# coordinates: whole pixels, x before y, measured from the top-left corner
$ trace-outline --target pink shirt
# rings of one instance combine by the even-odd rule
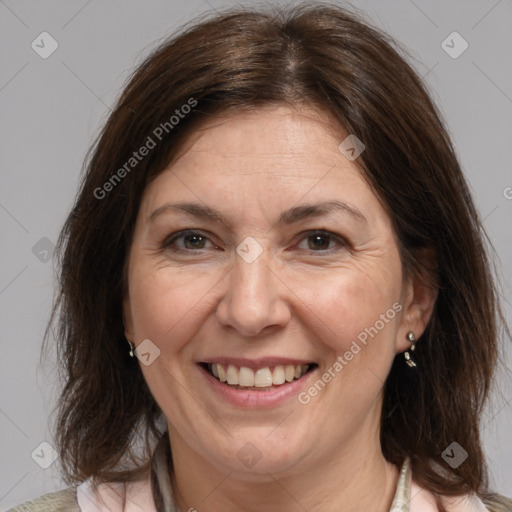
[[[414,482],[412,482],[410,494],[410,512],[438,512],[433,495],[428,491],[420,487]],[[487,512],[487,509],[481,500],[475,496],[466,496],[462,498],[444,498],[443,501],[448,512]]]
[[[92,486],[91,480],[87,480],[80,485],[77,489],[77,499],[81,512],[157,512],[152,495],[150,480],[148,474],[148,479],[140,482],[125,484],[122,483],[100,484],[95,491]]]

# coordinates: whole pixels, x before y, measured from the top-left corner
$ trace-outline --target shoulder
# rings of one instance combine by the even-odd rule
[[[443,496],[441,500],[447,512],[512,512],[512,500],[503,496],[496,494],[488,494],[480,498],[474,495],[468,495],[456,497],[451,497]],[[410,512],[439,512],[434,495],[413,481],[411,487],[410,508]]]
[[[70,487],[56,492],[45,494],[32,501],[21,504],[10,509],[6,512],[80,512],[80,508],[78,504],[77,497],[76,487]]]
[[[481,498],[477,498],[476,496],[467,496],[457,499],[454,498],[443,500],[446,506],[448,512],[474,512],[512,512],[512,500],[503,496],[496,494],[489,494]]]
[[[491,494],[493,495],[488,495],[482,498],[483,503],[489,512],[512,512],[512,499],[496,494]]]

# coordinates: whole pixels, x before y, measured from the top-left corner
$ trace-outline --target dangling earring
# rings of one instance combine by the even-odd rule
[[[416,367],[417,365],[412,355],[412,353],[415,349],[416,338],[413,332],[409,331],[406,336],[407,340],[412,344],[409,353],[409,350],[404,353],[404,357],[407,365],[410,367]]]
[[[127,341],[130,347],[130,351],[129,353],[131,357],[135,357],[135,345],[133,344],[128,340]]]

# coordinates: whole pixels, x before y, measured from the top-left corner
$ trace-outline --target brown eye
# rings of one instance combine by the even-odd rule
[[[326,235],[312,235],[307,238],[308,242],[308,247],[313,250],[319,249],[322,250],[327,250],[329,247],[330,237]]]
[[[162,248],[178,251],[198,251],[209,248],[207,245],[209,242],[214,249],[216,247],[207,236],[195,231],[185,231],[174,235],[165,241]]]
[[[344,239],[337,235],[322,231],[310,233],[302,239],[298,246],[301,249],[317,252],[331,252],[336,249],[336,245],[339,248],[347,247],[347,243]],[[304,240],[306,243],[304,248]]]
[[[183,240],[184,242],[185,248],[190,249],[200,249],[204,248],[206,238],[199,234],[189,234],[183,236]]]

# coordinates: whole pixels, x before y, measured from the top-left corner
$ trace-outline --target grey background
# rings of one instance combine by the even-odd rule
[[[1,348],[0,369],[0,508],[4,510],[15,504],[63,487],[55,464],[44,470],[30,456],[42,463],[51,460],[51,450],[40,442],[53,444],[47,419],[56,397],[56,373],[53,359],[39,365],[40,348],[53,293],[51,249],[73,201],[85,152],[104,121],[130,70],[165,36],[197,14],[241,3],[217,0],[159,1],[28,1],[0,0],[0,97],[1,141],[0,214],[1,244],[0,301]],[[512,214],[512,137],[512,2],[508,0],[451,1],[401,0],[355,0],[354,5],[409,49],[415,67],[425,79],[448,125],[487,230],[501,262],[503,297],[509,324],[511,316],[512,246],[510,225]],[[484,422],[483,434],[490,465],[493,486],[504,494],[512,495],[512,389],[509,378],[502,374]],[[43,60],[30,46],[42,31],[48,31],[60,46],[51,56]],[[447,54],[440,44],[455,30],[470,44],[467,50],[455,60]],[[460,40],[449,44],[460,50]]]

